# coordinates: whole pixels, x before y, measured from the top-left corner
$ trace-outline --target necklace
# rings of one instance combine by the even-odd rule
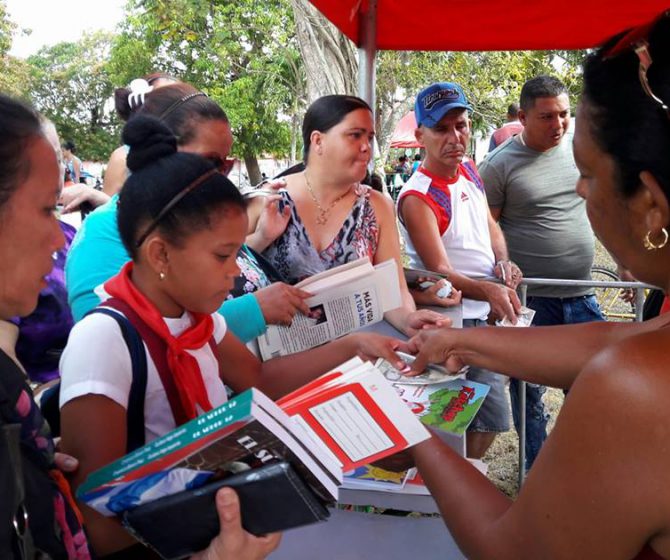
[[[319,202],[312,188],[306,172],[304,174],[305,182],[311,197],[317,208],[319,213],[316,219],[316,223],[319,225],[325,225],[327,222],[331,211],[336,204],[350,192],[350,189],[349,189],[332,201],[327,208],[323,208]]]

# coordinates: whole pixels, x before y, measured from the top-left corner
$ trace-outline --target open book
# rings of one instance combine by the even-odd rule
[[[111,516],[167,496],[205,485],[237,473],[261,468],[275,462],[287,462],[321,503],[331,503],[337,499],[343,472],[385,457],[427,439],[428,432],[398,395],[394,388],[373,365],[355,358],[275,403],[256,389],[250,389],[217,408],[181,426],[91,474],[76,492],[79,498],[104,515]],[[277,511],[278,526],[264,529],[268,531],[286,529],[280,523],[291,516],[282,516],[282,503],[265,504]]]
[[[306,350],[340,337],[362,327],[382,320],[384,313],[401,306],[402,302],[399,282],[397,265],[393,259],[374,266],[367,257],[316,274],[295,285],[313,294],[306,302],[310,309],[309,315],[296,314],[290,326],[270,325],[265,334],[257,339],[260,355],[263,360]]]

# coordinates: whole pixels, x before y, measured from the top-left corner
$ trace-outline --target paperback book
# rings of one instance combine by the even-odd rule
[[[458,435],[464,435],[466,430],[481,407],[490,389],[487,385],[464,379],[453,379],[445,382],[428,385],[415,385],[399,383],[394,384],[397,392],[423,424],[435,428]]]
[[[397,391],[373,365],[355,358],[288,395],[276,403],[256,389],[250,389],[217,408],[183,425],[95,472],[91,473],[77,491],[78,498],[107,516],[116,515],[145,503],[278,461],[286,461],[322,503],[332,503],[337,499],[343,473],[407,448],[429,437],[428,432],[398,395]]]
[[[270,325],[264,334],[256,339],[258,349],[261,359],[265,360],[306,350],[342,336],[362,327],[381,321],[385,312],[399,307],[402,303],[397,265],[394,259],[373,266],[369,259],[365,257],[325,271],[308,278],[295,285],[313,295],[305,301],[309,309],[308,315],[296,314],[290,326]]]

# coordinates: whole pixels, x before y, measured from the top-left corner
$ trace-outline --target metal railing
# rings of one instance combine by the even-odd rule
[[[521,304],[525,305],[527,298],[527,290],[529,286],[558,286],[629,289],[633,290],[635,295],[634,299],[635,321],[642,321],[642,317],[645,295],[644,291],[654,287],[640,282],[614,281],[574,280],[560,279],[524,278],[519,288]],[[526,435],[526,382],[519,380],[518,390],[519,414],[519,473],[518,480],[520,488],[525,478],[525,471],[526,455],[525,451]]]

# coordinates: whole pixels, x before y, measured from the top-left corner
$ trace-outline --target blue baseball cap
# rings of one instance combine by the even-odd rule
[[[453,109],[460,108],[471,112],[472,108],[469,104],[460,85],[448,82],[441,82],[432,84],[424,89],[417,95],[415,105],[415,115],[418,127],[422,125],[431,128],[437,125],[447,112]]]

